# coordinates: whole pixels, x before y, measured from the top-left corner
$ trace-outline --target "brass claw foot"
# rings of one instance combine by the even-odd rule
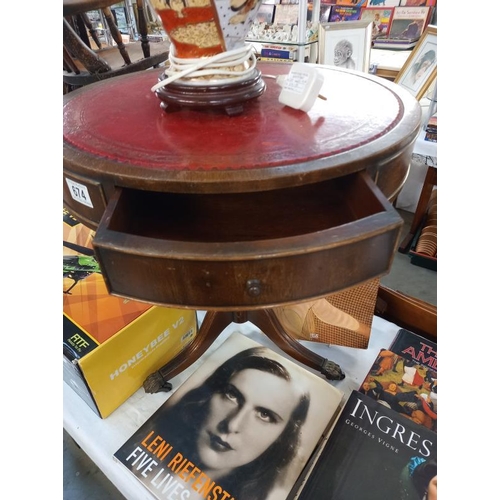
[[[342,380],[346,377],[339,365],[334,362],[329,360],[325,358],[321,366],[320,372],[329,380]]]
[[[164,379],[160,371],[157,371],[148,376],[143,383],[143,387],[146,393],[169,392],[172,388],[172,384]]]

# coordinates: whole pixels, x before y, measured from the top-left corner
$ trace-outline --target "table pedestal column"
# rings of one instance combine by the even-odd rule
[[[174,358],[157,371],[148,376],[143,385],[146,393],[154,393],[162,391],[169,391],[173,388],[168,380],[181,372],[197,360],[210,346],[224,329],[234,322],[239,323],[251,322],[260,329],[280,348],[295,359],[312,368],[317,370],[329,380],[341,380],[346,377],[338,364],[320,356],[305,347],[285,331],[281,325],[273,309],[258,309],[260,310],[231,312],[210,311],[206,313],[198,334],[192,343]]]

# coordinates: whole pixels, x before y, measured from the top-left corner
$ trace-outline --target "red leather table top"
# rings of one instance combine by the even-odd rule
[[[411,95],[392,83],[367,74],[350,72],[330,67],[317,66],[325,78],[321,92],[328,100],[317,99],[311,110],[307,113],[282,105],[278,100],[281,89],[274,79],[264,77],[267,87],[263,95],[246,103],[244,112],[237,116],[229,116],[222,110],[206,110],[184,109],[166,112],[160,108],[160,101],[151,90],[161,71],[156,69],[116,78],[88,86],[65,97],[64,106],[64,140],[67,147],[81,156],[84,169],[89,162],[84,158],[100,161],[99,168],[111,175],[120,175],[126,166],[126,177],[138,176],[160,181],[172,175],[189,182],[202,180],[208,171],[213,173],[212,182],[234,181],[245,170],[244,180],[248,182],[276,176],[308,176],[312,170],[325,171],[324,178],[332,177],[331,168],[340,168],[338,176],[360,169],[364,158],[387,157],[388,150],[412,138],[409,132],[415,128],[415,108],[418,104]],[[276,64],[260,64],[263,75],[288,73],[291,66]]]

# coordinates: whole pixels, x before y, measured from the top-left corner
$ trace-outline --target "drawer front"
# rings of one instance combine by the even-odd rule
[[[117,295],[169,306],[224,310],[251,309],[300,301],[325,295],[383,275],[389,271],[397,245],[403,221],[366,173],[358,173],[325,183],[271,192],[202,197],[187,197],[162,193],[150,197],[151,203],[145,203],[147,194],[119,188],[108,205],[93,242],[110,293]]]

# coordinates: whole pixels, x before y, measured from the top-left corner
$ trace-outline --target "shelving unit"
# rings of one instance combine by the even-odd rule
[[[253,44],[258,52],[261,44],[278,43],[281,45],[288,45],[293,47],[297,47],[298,51],[297,58],[297,62],[305,62],[307,56],[309,62],[315,63],[317,60],[317,48],[318,44],[317,40],[308,42],[306,35],[307,16],[308,6],[308,0],[299,0],[298,33],[297,42],[274,42],[270,40],[248,39],[246,41]],[[319,22],[320,6],[320,0],[312,0],[313,7],[311,20],[314,24]]]
[[[307,10],[308,0],[299,0],[299,10],[298,33],[298,62],[304,62],[305,56],[306,34]],[[313,0],[313,8],[311,21],[315,23],[319,22],[320,4],[320,0]],[[311,45],[311,53],[309,57],[309,62],[315,63],[317,59],[317,41],[313,43],[316,51],[313,51]]]

